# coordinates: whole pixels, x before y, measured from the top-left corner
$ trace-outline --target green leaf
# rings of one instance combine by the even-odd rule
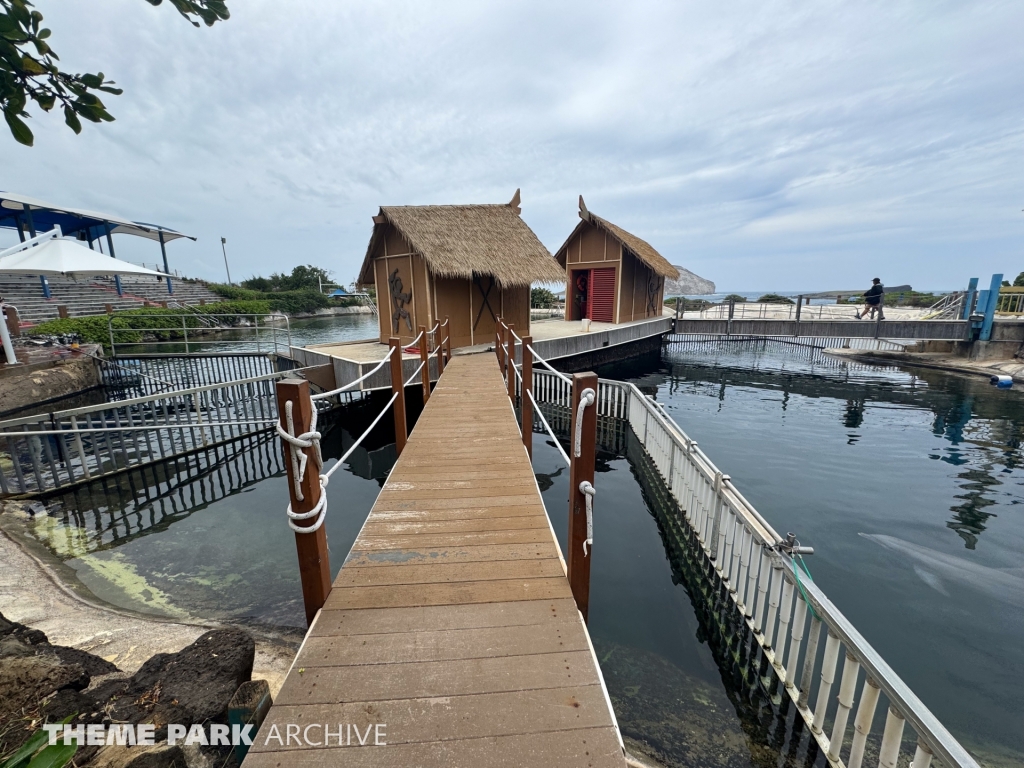
[[[61,744],[47,746],[35,756],[29,764],[27,768],[64,768],[70,763],[78,748],[76,744]]]
[[[51,33],[51,30],[47,28],[42,28],[37,35],[38,39],[44,40],[50,37]]]
[[[34,75],[45,74],[46,70],[37,60],[26,54],[22,56],[21,65],[23,70]]]
[[[0,768],[19,768],[28,761],[30,757],[48,741],[48,734],[45,730],[40,730],[35,733],[10,757],[0,766]]]
[[[81,75],[81,80],[83,84],[90,88],[99,88],[102,84],[102,78],[96,75],[90,74]]]
[[[65,120],[66,124],[77,134],[81,134],[82,127],[80,121],[72,108],[66,105],[64,108]]]
[[[26,146],[33,146],[34,140],[33,134],[29,127],[20,118],[15,115],[5,111],[4,116],[13,136],[16,141]]]
[[[109,86],[103,85],[105,86],[100,86],[99,90],[115,95],[121,95],[124,90],[116,87]]]
[[[49,111],[54,107],[56,96],[51,90],[38,93],[34,93],[33,98],[44,111]]]

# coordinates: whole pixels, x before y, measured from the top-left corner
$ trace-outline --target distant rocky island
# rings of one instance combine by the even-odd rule
[[[680,272],[678,280],[666,279],[664,295],[668,297],[679,295],[693,295],[712,294],[716,292],[716,287],[714,282],[703,278],[678,265],[673,265]]]

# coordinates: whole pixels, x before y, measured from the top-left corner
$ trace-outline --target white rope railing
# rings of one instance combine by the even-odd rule
[[[372,370],[349,383],[334,390],[310,396],[314,401],[328,398],[344,392],[365,380],[381,369],[391,358],[394,352],[395,348],[391,348],[385,356]]]
[[[573,380],[570,377],[555,369],[535,351],[532,345],[527,345],[527,348],[531,353],[536,361],[549,370],[562,380],[571,385]]]
[[[419,365],[415,370],[410,378],[404,382],[404,386],[410,386],[415,380],[422,370],[424,366],[424,362],[421,361]]]
[[[304,500],[301,484],[305,477],[308,459],[304,449],[314,448],[313,457],[319,477],[320,497],[314,508],[304,513],[295,513],[290,502],[286,511],[289,527],[297,533],[307,534],[316,532],[323,524],[327,509],[327,487],[331,476],[364,440],[392,406],[400,393],[394,392],[387,404],[368,427],[350,447],[327,472],[321,472],[324,464],[320,446],[321,434],[316,428],[318,413],[315,408],[311,408],[310,429],[299,435],[295,434],[293,411],[294,403],[290,400],[285,402],[285,420],[288,428],[284,428],[279,420],[276,426],[277,433],[288,445],[291,464],[295,498],[300,501]],[[314,517],[318,518],[312,525],[307,527],[296,525],[294,521],[307,520]]]
[[[308,457],[303,449],[314,448],[313,456],[319,476],[320,496],[316,506],[306,513],[294,513],[290,501],[286,511],[289,527],[297,533],[307,534],[316,532],[323,524],[326,514],[328,477],[319,473],[323,465],[320,443],[321,435],[316,429],[318,414],[316,408],[311,408],[310,429],[299,435],[295,434],[293,410],[294,402],[289,400],[285,402],[285,418],[287,429],[283,428],[279,419],[276,429],[280,437],[288,444],[295,498],[302,502],[305,498],[300,485],[305,477]],[[313,525],[306,527],[296,525],[294,521],[310,519],[316,515],[317,519]]]
[[[579,490],[585,496],[586,504],[587,532],[587,536],[583,543],[584,556],[588,556],[588,543],[592,548],[593,540],[593,500],[596,495],[596,491],[593,485],[587,481],[582,481],[579,485]]]
[[[533,394],[532,388],[527,388],[527,393],[534,406],[534,413],[539,419],[546,430],[553,440],[554,445],[561,455],[567,466],[571,467],[572,463],[569,456],[562,447],[557,436],[545,418]]]
[[[325,474],[328,479],[348,458],[352,453],[362,442],[392,406],[400,393],[395,392],[392,396],[388,403],[369,426],[352,445]]]
[[[582,424],[584,412],[587,406],[592,406],[596,400],[596,395],[594,390],[590,388],[586,388],[581,393],[576,415],[575,431],[574,452],[575,457],[580,457],[582,448]]]

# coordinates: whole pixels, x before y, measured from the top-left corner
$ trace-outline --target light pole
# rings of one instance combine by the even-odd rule
[[[224,258],[225,267],[227,274],[228,284],[232,285],[226,252],[226,238],[221,236],[222,250]]]

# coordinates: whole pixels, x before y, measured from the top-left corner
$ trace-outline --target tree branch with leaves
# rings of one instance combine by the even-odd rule
[[[97,123],[115,120],[97,94],[120,95],[123,91],[101,73],[70,74],[61,70],[59,57],[49,44],[51,30],[43,26],[43,16],[29,0],[0,0],[0,109],[14,139],[24,145],[33,146],[34,134],[24,119],[31,117],[26,109],[33,103],[44,112],[49,112],[59,105],[63,112],[66,124],[77,134],[82,130],[82,119]],[[197,28],[202,22],[209,26],[230,16],[224,0],[169,0],[170,4]],[[155,6],[161,5],[163,0],[145,0]]]

